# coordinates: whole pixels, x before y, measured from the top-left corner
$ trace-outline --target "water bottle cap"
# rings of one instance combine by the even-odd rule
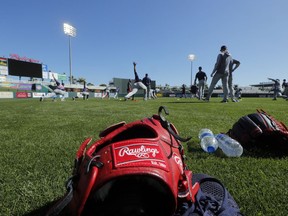
[[[220,133],[215,136],[219,138],[225,137],[224,136],[224,134]]]
[[[207,148],[207,152],[210,153],[211,153],[215,151],[215,148],[212,146],[208,146]]]
[[[202,133],[200,137],[200,139],[201,139],[206,136],[211,136],[212,134],[208,132],[204,132],[206,133]]]

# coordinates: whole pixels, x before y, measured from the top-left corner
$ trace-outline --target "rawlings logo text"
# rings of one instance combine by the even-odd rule
[[[154,158],[159,152],[156,148],[152,148],[146,147],[143,145],[142,145],[138,148],[130,148],[126,146],[120,149],[119,152],[119,156],[122,157],[126,155],[132,155],[138,158],[149,158],[150,156],[149,157],[150,153]]]

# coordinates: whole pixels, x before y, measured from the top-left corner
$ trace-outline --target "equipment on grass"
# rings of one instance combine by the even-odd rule
[[[203,174],[192,174],[184,162],[185,155],[181,142],[188,142],[191,138],[180,137],[175,126],[167,121],[162,114],[163,110],[167,116],[169,111],[164,107],[160,106],[157,115],[127,124],[123,121],[113,125],[107,128],[99,134],[100,139],[91,145],[92,138],[86,139],[79,148],[76,154],[75,164],[72,176],[67,183],[67,193],[49,211],[47,215],[79,215],[116,216],[185,216],[216,215],[220,216],[229,215],[241,216],[240,211],[236,202],[219,180]]]
[[[232,196],[222,183],[218,179],[205,174],[199,173],[193,174],[192,183],[199,183],[200,187],[198,192],[196,196],[196,202],[189,208],[186,211],[182,216],[210,216],[214,215],[221,216],[243,216],[238,205]]]
[[[284,151],[288,154],[288,131],[287,127],[284,123],[277,120],[271,115],[266,112],[262,110],[257,110],[257,112],[241,117],[233,126],[227,133],[231,137],[239,142],[244,148],[249,150],[254,147],[269,148],[273,150],[277,150]]]
[[[195,196],[199,188],[199,183],[192,184],[192,171],[189,170],[184,162],[184,151],[181,142],[186,142],[192,138],[181,138],[178,133],[176,128],[163,117],[162,112],[163,110],[167,116],[169,111],[164,107],[160,106],[157,115],[127,124],[124,121],[109,127],[99,134],[100,140],[90,145],[92,138],[86,139],[81,145],[76,154],[75,165],[72,177],[68,180],[67,187],[67,194],[57,203],[50,210],[47,215],[57,215],[64,210],[65,214],[72,215],[122,216],[126,215],[153,216],[172,216],[180,205],[185,202],[191,204],[195,202]]]
[[[191,88],[190,92],[191,90],[191,94],[196,94],[198,90],[198,87],[196,85],[192,85]]]

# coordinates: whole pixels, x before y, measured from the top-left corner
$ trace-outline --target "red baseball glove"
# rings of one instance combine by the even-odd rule
[[[262,110],[256,110],[258,112],[244,116],[239,119],[228,132],[228,135],[237,140],[244,148],[249,150],[254,147],[266,148],[288,152],[288,131],[287,126],[283,123],[277,120],[272,116]]]
[[[69,179],[67,186],[68,190],[66,195],[49,211],[48,215],[58,215],[64,208],[65,214],[74,215],[97,215],[101,216],[106,215],[112,216],[121,215],[149,215],[162,216],[173,215],[179,203],[184,202],[194,202],[196,194],[199,188],[199,183],[192,184],[192,172],[188,170],[183,160],[184,156],[183,148],[180,141],[187,141],[191,138],[185,139],[179,137],[177,130],[173,125],[166,121],[161,114],[162,110],[169,114],[165,107],[160,107],[157,115],[127,124],[124,121],[109,127],[99,134],[100,140],[88,146],[93,138],[89,138],[82,143],[76,155],[75,168],[73,172],[73,176]]]

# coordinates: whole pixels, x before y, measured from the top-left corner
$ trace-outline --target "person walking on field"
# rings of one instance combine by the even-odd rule
[[[128,99],[137,93],[137,92],[141,87],[144,91],[144,100],[147,100],[147,88],[142,82],[138,75],[136,68],[136,62],[133,62],[134,70],[134,74],[135,78],[134,82],[134,86],[131,92],[130,92],[124,97],[126,101]]]
[[[220,102],[225,103],[229,102],[228,101],[228,82],[229,70],[229,66],[232,60],[233,60],[231,56],[227,54],[228,51],[226,46],[222,46],[220,49],[221,54],[218,54],[216,63],[215,64],[214,68],[211,74],[212,80],[208,90],[208,93],[205,99],[206,102],[209,102],[211,96],[214,89],[214,88],[220,79],[221,79],[223,88],[223,100]]]
[[[144,78],[142,80],[143,83],[147,88],[148,99],[151,99],[151,91],[150,93],[151,89],[151,80],[147,73],[146,73]]]
[[[196,74],[194,82],[194,85],[196,85],[196,81],[198,78],[198,98],[199,100],[203,98],[204,96],[204,90],[207,79],[207,76],[205,72],[201,70],[203,69],[202,68],[201,66],[198,68],[199,70]]]

